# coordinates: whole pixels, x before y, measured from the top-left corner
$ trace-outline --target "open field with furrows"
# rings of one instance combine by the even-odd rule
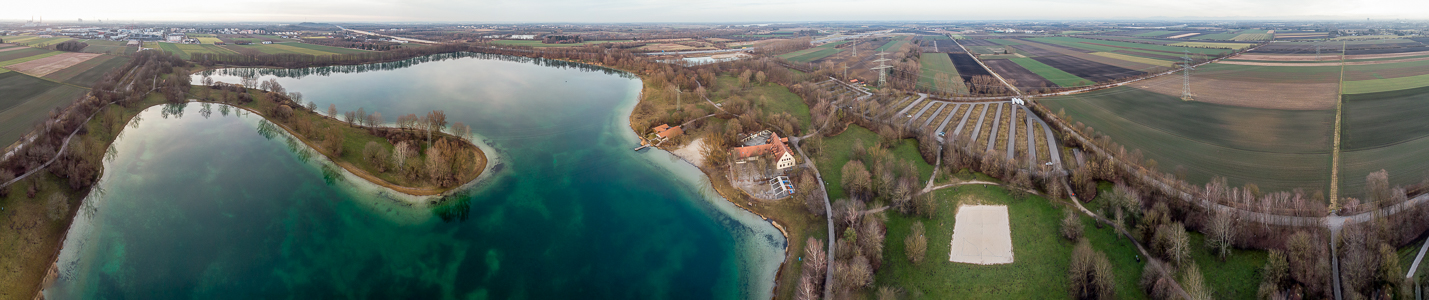
[[[1182,31],[1169,31],[1159,30],[1157,31],[1153,31],[1145,32],[1134,34],[1131,36],[1144,37],[1158,37],[1172,35],[1180,34]]]
[[[26,62],[14,64],[4,68],[38,77],[44,77],[50,74],[63,69],[69,68],[77,64],[87,61],[96,57],[101,56],[101,54],[83,53],[66,52]]]
[[[1168,60],[1164,57],[1148,58],[1146,54],[1134,55],[1130,55],[1119,52],[1095,52],[1091,54],[1110,58],[1134,62],[1163,67],[1173,67],[1174,65],[1173,61]]]
[[[1221,55],[1231,51],[1227,49],[1205,48],[1197,48],[1143,44],[1113,41],[1097,40],[1068,37],[1040,37],[1028,39],[1037,42],[1055,44],[1084,49],[1096,52],[1109,52],[1124,49],[1147,53],[1165,53],[1180,54],[1184,52],[1188,52],[1192,54],[1209,55]]]
[[[127,46],[127,42],[117,41],[95,40],[83,40],[81,41],[90,45],[81,50],[86,53],[101,53],[115,55],[127,55],[137,50],[137,48],[132,48]]]
[[[1193,77],[1200,76],[1223,80],[1255,82],[1302,83],[1338,83],[1340,79],[1341,66],[1318,66],[1314,67],[1296,66],[1251,66],[1214,63],[1201,66],[1193,71]]]
[[[53,82],[16,72],[0,73],[0,95],[6,95],[0,98],[0,145],[9,145],[17,141],[30,130],[32,125],[47,118],[50,110],[69,104],[79,96],[86,92],[85,89]]]
[[[977,61],[969,55],[964,53],[950,53],[948,55],[953,63],[958,73],[965,82],[970,82],[974,76],[991,76],[991,73],[981,65],[977,63]]]
[[[1034,93],[1048,88],[1060,86],[1048,80],[1036,73],[1025,68],[1018,63],[1010,59],[998,59],[996,60],[984,60],[984,62],[992,72],[996,73],[1008,80],[1022,91]],[[1032,60],[1025,58],[1012,58],[1017,59]]]
[[[57,55],[61,54],[64,52],[52,51],[45,51],[47,52],[37,54],[0,61],[0,67],[10,67],[10,66],[28,62],[38,60]]]
[[[1083,94],[1046,98],[1038,101],[1055,112],[1064,112],[1070,121],[1084,123],[1130,150],[1140,149],[1145,158],[1156,160],[1159,171],[1171,173],[1179,166],[1185,167],[1187,179],[1194,184],[1203,184],[1213,176],[1224,176],[1233,187],[1255,182],[1265,191],[1289,190],[1295,188],[1304,188],[1308,191],[1327,190],[1334,110],[1309,110],[1295,111],[1239,107],[1192,101],[1183,101],[1176,97],[1128,87],[1119,87]]]
[[[1104,82],[1113,81],[1122,78],[1144,74],[1146,72],[1123,68],[1112,65],[1104,64],[1072,56],[1047,56],[1043,57],[1036,57],[1032,59],[1080,78],[1096,82]]]
[[[78,63],[63,69],[47,74],[44,78],[62,82],[71,79],[78,75],[95,68],[119,57],[120,56],[105,55],[101,55],[91,59]]]
[[[1125,69],[1138,71],[1137,73],[1128,75],[1136,75],[1164,68],[1159,66],[1151,65],[1090,54],[1091,51],[1068,47],[1031,42],[1024,42],[1023,45],[1015,46],[1025,51],[1021,53],[1030,54],[1034,57],[1053,56],[1068,56],[1101,64],[1108,65]]]
[[[491,42],[494,44],[516,46],[524,46],[541,48],[542,47],[565,47],[580,46],[615,42],[617,43],[630,42],[630,40],[608,41],[587,41],[579,43],[555,44],[546,44],[539,40],[499,40]]]
[[[91,68],[81,71],[62,82],[88,87],[100,80],[107,74],[113,70],[125,66],[132,58],[120,56],[111,58],[100,63]],[[70,69],[67,69],[50,75],[49,78],[59,80],[60,76],[65,76]],[[71,69],[82,66],[82,64],[75,67],[71,67]],[[85,63],[94,62],[92,60]]]
[[[49,53],[57,53],[59,52],[42,49],[19,46],[20,47],[7,48],[7,51],[0,52],[0,62],[18,59]]]
[[[1191,82],[1191,90],[1194,101],[1208,103],[1255,108],[1297,110],[1324,110],[1333,109],[1338,98],[1339,86],[1338,82],[1312,83],[1295,83],[1261,82],[1238,80],[1225,80],[1193,75]],[[1130,85],[1137,88],[1179,98],[1183,91],[1183,77],[1178,75],[1163,76],[1138,82]]]
[[[1198,48],[1220,48],[1238,50],[1253,46],[1256,44],[1240,43],[1225,43],[1203,42],[1183,42],[1179,43],[1167,44],[1171,46],[1176,46]]]
[[[1003,187],[975,185],[939,190],[932,195],[938,203],[937,212],[931,220],[888,212],[886,244],[882,268],[875,277],[873,285],[898,287],[928,299],[1064,299],[1069,298],[1067,272],[1074,243],[1060,237],[1059,231],[1064,209],[1070,209],[1065,202],[1044,199],[1035,195],[1022,199],[1013,198]],[[1007,205],[1014,257],[1014,263],[997,265],[980,265],[952,262],[948,260],[959,205]],[[1138,286],[1144,264],[1137,261],[1135,246],[1118,237],[1110,227],[1097,228],[1091,218],[1083,217],[1084,235],[1095,250],[1105,253],[1112,265],[1117,297],[1123,299],[1146,299],[1145,295]],[[915,221],[922,222],[926,228],[927,244],[926,255],[922,263],[915,265],[908,261],[906,246],[902,241],[909,235],[910,227]]]
[[[1363,192],[1365,175],[1382,169],[1388,171],[1391,187],[1419,183],[1429,174],[1429,160],[1424,159],[1429,153],[1429,126],[1422,118],[1429,109],[1422,104],[1429,100],[1429,87],[1386,92],[1344,95],[1344,122],[1342,130],[1341,196],[1365,199]]]
[[[923,53],[920,57],[921,70],[919,76],[919,81],[917,85],[920,89],[935,90],[942,90],[946,91],[959,90],[958,85],[965,85],[955,66],[947,54],[939,53]],[[937,81],[940,74],[945,74],[947,81],[942,84],[946,86],[939,86]]]

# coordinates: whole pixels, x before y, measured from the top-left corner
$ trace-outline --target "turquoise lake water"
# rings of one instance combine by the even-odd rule
[[[390,123],[398,115],[444,109],[449,121],[467,123],[491,150],[495,164],[484,180],[437,205],[409,204],[340,170],[258,116],[215,104],[160,105],[146,110],[122,133],[105,161],[105,173],[72,228],[59,259],[60,279],[44,292],[49,299],[138,298],[148,299],[361,298],[447,299],[768,299],[787,242],[771,224],[728,203],[710,190],[707,178],[692,166],[660,150],[638,153],[630,150],[639,142],[626,121],[641,88],[637,78],[612,70],[547,61],[488,55],[442,55],[395,63],[296,70],[228,71],[272,78],[321,107],[381,112]],[[237,83],[236,75],[214,75],[215,80]]]

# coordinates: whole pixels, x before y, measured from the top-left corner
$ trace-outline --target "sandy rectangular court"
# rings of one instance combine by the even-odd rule
[[[1010,231],[1010,224],[1006,205],[965,205],[958,208],[951,244],[950,261],[985,265],[1013,263],[1014,259]]]

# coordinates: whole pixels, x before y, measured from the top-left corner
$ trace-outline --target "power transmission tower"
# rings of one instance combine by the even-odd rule
[[[1189,101],[1193,100],[1192,95],[1190,89],[1190,71],[1194,69],[1191,59],[1188,52],[1183,52],[1183,93],[1181,97],[1182,100]]]
[[[887,74],[886,69],[892,68],[892,66],[888,66],[885,62],[890,60],[883,57],[888,53],[884,52],[880,52],[877,54],[880,58],[874,61],[879,63],[878,67],[870,68],[873,70],[877,71],[879,75],[878,83],[880,87],[885,86],[886,84],[886,76]]]

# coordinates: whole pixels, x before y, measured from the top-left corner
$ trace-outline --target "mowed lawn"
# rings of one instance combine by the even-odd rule
[[[17,72],[0,73],[0,95],[4,95],[0,100],[0,147],[10,144],[18,140],[31,129],[32,124],[48,117],[48,112],[53,109],[70,103],[87,90],[34,77]]]
[[[1174,174],[1178,166],[1185,167],[1187,180],[1194,184],[1203,184],[1213,176],[1225,176],[1232,186],[1241,186],[1248,182],[1257,184],[1265,191],[1278,191],[1303,188],[1311,192],[1318,190],[1328,191],[1328,177],[1334,114],[1332,110],[1300,111],[1248,108],[1182,100],[1176,97],[1128,87],[1119,87],[1083,94],[1044,98],[1040,102],[1054,112],[1064,111],[1071,122],[1082,122],[1131,151],[1139,148],[1147,159],[1155,160],[1160,171]]]
[[[945,53],[923,53],[920,57],[921,70],[919,76],[918,87],[931,90],[937,88],[936,84],[937,74],[947,74],[948,79],[956,81],[955,85],[962,84],[962,80],[949,56]]]
[[[861,140],[866,148],[872,147],[879,141],[879,137],[874,132],[857,125],[849,125],[848,129],[838,135],[830,137],[824,137],[822,141],[823,160],[817,161],[816,165],[821,175],[824,179],[830,200],[842,199],[847,197],[841,185],[842,169],[843,165],[851,159],[853,146],[856,142]],[[933,166],[924,161],[918,151],[916,141],[912,139],[903,139],[890,152],[900,159],[912,162],[917,168],[920,175],[920,182],[926,182],[933,172]]]
[[[1079,77],[1030,58],[1016,57],[1018,58],[1010,58],[1009,60],[1046,79],[1062,87],[1071,87],[1089,85],[1094,82]]]
[[[907,216],[890,211],[886,212],[888,217],[883,266],[875,277],[874,286],[894,286],[923,295],[923,299],[1067,299],[1069,282],[1067,274],[1074,243],[1061,237],[1060,224],[1066,204],[1033,195],[1023,199],[1014,199],[1004,188],[996,186],[970,185],[936,191],[934,197],[938,203],[938,213],[931,219]],[[1015,262],[1001,265],[980,265],[950,262],[948,256],[959,204],[1007,205]],[[1084,217],[1085,236],[1095,249],[1105,254],[1112,263],[1118,299],[1143,299],[1147,296],[1138,288],[1142,264],[1135,261],[1135,248],[1127,239],[1117,239],[1110,227],[1097,228],[1091,219]],[[905,240],[914,221],[922,221],[926,229],[927,249],[924,261],[916,266],[907,261]]]

